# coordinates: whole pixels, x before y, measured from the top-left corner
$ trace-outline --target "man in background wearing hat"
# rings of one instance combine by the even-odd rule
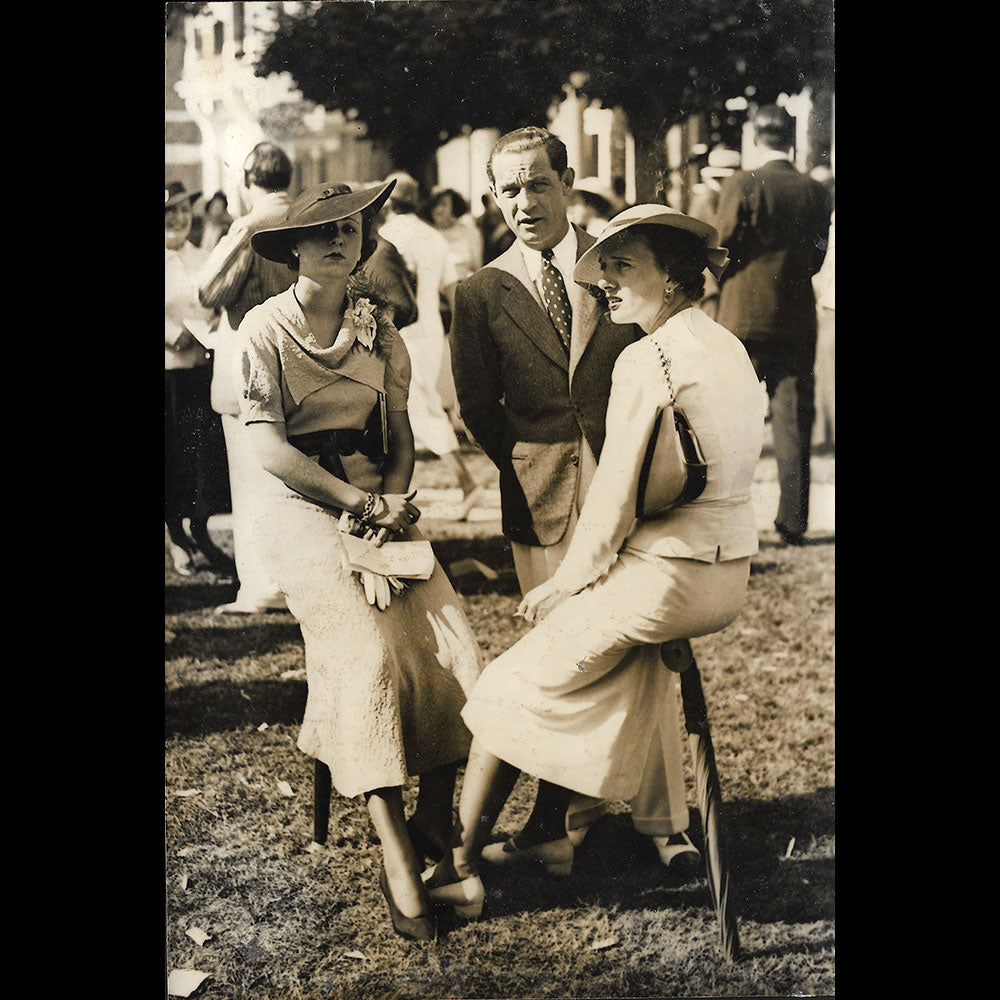
[[[462,489],[463,499],[455,510],[458,520],[465,520],[478,494],[477,484],[462,459],[455,430],[445,410],[438,388],[442,365],[449,354],[440,307],[442,291],[456,280],[447,239],[417,215],[420,199],[418,181],[404,172],[394,172],[385,179],[397,182],[387,204],[387,221],[379,228],[379,236],[397,249],[408,269],[416,278],[416,319],[406,327],[396,324],[410,354],[411,368],[409,411],[416,446],[434,453],[446,464]]]
[[[286,608],[284,597],[269,577],[253,549],[246,523],[256,496],[255,481],[262,472],[252,450],[245,426],[239,419],[239,392],[235,380],[234,360],[238,345],[237,330],[247,311],[290,286],[296,275],[285,265],[268,260],[252,251],[251,238],[255,232],[281,223],[290,204],[288,189],[292,176],[292,163],[278,145],[265,140],[252,149],[244,163],[244,199],[250,210],[236,220],[214,248],[199,274],[199,296],[203,305],[225,311],[220,323],[211,388],[213,410],[220,414],[225,435],[232,500],[233,537],[239,587],[235,601],[215,609],[219,614],[245,614]]]
[[[600,312],[596,299],[573,281],[573,266],[596,239],[567,218],[574,178],[563,142],[545,129],[528,126],[500,137],[486,163],[491,191],[516,241],[509,249],[457,286],[452,330],[454,376],[463,422],[499,470],[503,534],[509,539],[522,595],[552,577],[566,552],[603,444],[612,370],[619,353],[642,334],[635,325],[616,325]],[[664,864],[699,857],[692,845],[677,842],[688,823],[679,731],[674,727],[651,747],[641,790],[631,804],[633,824],[640,833],[650,836]],[[604,801],[577,795],[568,809],[566,823],[569,839],[577,846],[590,826],[608,807]],[[492,862],[514,860],[491,847],[482,856]],[[547,846],[538,844],[536,851],[517,852],[538,858]]]
[[[781,493],[774,527],[787,544],[801,544],[808,525],[811,435],[815,415],[814,373],[817,333],[816,302],[811,280],[824,260],[831,208],[828,192],[820,183],[800,173],[791,162],[795,120],[780,106],[763,106],[753,117],[758,167],[737,172],[723,182],[715,224],[722,244],[728,247],[732,261],[722,276],[716,320],[743,341],[760,378],[765,382],[770,403],[771,423]]]

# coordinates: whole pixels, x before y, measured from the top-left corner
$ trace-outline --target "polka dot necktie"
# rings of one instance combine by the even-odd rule
[[[559,335],[565,349],[569,352],[570,337],[572,317],[572,309],[561,273],[553,262],[553,249],[541,250],[542,262],[541,270],[542,282],[542,296],[549,315]]]

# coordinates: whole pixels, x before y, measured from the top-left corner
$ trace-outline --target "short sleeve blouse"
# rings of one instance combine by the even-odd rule
[[[293,435],[328,429],[364,427],[380,391],[385,391],[387,409],[401,411],[407,408],[411,361],[402,340],[395,331],[387,359],[359,344],[348,320],[332,346],[324,349],[316,344],[291,288],[248,312],[239,330],[242,347],[237,358],[236,383],[242,387],[240,410],[243,423],[269,422],[286,424],[286,434]]]

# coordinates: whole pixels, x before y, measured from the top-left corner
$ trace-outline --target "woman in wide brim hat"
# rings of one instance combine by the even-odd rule
[[[210,399],[212,356],[193,335],[192,329],[215,320],[214,310],[203,308],[198,298],[197,275],[206,255],[190,241],[192,222],[191,202],[201,193],[186,191],[182,182],[172,182],[165,187],[165,372],[164,393],[165,473],[164,506],[165,521],[170,541],[170,553],[175,571],[185,577],[193,574],[197,557],[204,557],[215,572],[232,578],[236,564],[212,541],[207,528],[209,516],[231,510],[224,440],[220,416],[212,410]],[[184,519],[189,519],[187,532],[184,526]]]
[[[364,263],[375,247],[375,217],[394,186],[391,182],[355,191],[343,183],[309,187],[291,203],[284,222],[252,236],[254,251],[297,272],[290,288],[249,311],[238,329],[242,347],[237,378],[242,387],[241,414],[256,453],[268,476],[249,531],[258,553],[303,629],[309,695],[297,746],[329,769],[332,786],[344,797],[363,795],[382,847],[383,867],[378,880],[395,929],[403,936],[426,941],[437,928],[420,877],[423,856],[440,851],[450,830],[455,775],[471,741],[459,712],[481,668],[479,649],[459,599],[436,561],[429,579],[403,583],[374,573],[355,574],[345,566],[342,529],[374,539],[421,540],[410,482],[414,466],[414,444],[406,409],[410,367],[405,346]],[[408,823],[403,810],[402,785],[420,775],[416,810]]]
[[[472,892],[479,884],[479,859],[495,865],[530,859],[544,864],[553,875],[571,873],[575,847],[565,831],[565,812],[572,793],[628,801],[638,792],[648,749],[659,725],[677,725],[675,677],[658,659],[659,644],[719,631],[732,621],[745,600],[751,557],[759,548],[750,486],[764,435],[760,384],[742,342],[696,308],[707,270],[720,275],[728,258],[713,227],[666,206],[645,204],[625,210],[607,223],[598,239],[578,260],[573,277],[593,292],[616,323],[637,325],[645,335],[621,351],[613,369],[603,449],[574,533],[558,570],[547,582],[526,593],[517,611],[536,627],[485,668],[462,714],[474,736],[460,799],[455,846],[427,879],[430,896]],[[673,407],[682,410],[700,441],[708,474],[703,493],[683,504],[647,517],[639,475],[657,419],[673,428]],[[484,844],[521,769],[540,779],[535,805],[524,828],[504,844]],[[695,852],[685,833],[679,830],[671,850]],[[649,482],[657,481],[661,451],[655,450]]]

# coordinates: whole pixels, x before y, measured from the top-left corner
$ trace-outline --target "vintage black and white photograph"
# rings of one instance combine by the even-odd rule
[[[200,1000],[402,1000],[570,998],[808,997],[835,996],[835,14],[833,0],[254,0],[165,3],[164,762],[163,994]]]

